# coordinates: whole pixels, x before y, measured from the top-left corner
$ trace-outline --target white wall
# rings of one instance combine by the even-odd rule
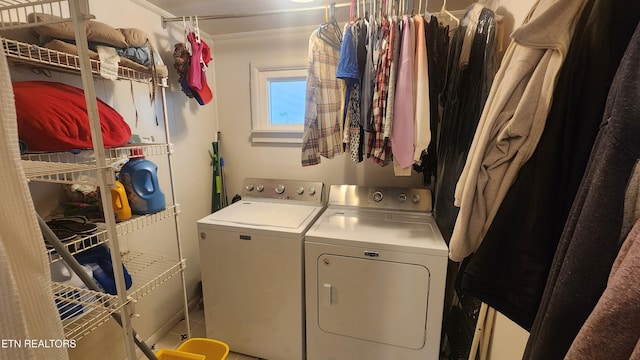
[[[494,360],[505,360],[522,359],[528,339],[529,333],[499,312],[495,312],[495,317],[491,334],[491,338],[487,355],[487,359]]]

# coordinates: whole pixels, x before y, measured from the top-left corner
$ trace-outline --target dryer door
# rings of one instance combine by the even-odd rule
[[[420,265],[327,254],[323,254],[318,259],[317,265],[318,289],[318,317],[319,327],[326,332],[411,349],[421,349],[425,344],[425,334],[430,273],[427,268]]]

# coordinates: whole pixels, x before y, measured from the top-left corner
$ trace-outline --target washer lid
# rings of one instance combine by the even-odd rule
[[[317,212],[318,206],[285,204],[279,203],[254,201],[239,201],[208,216],[200,221],[202,223],[219,223],[223,222],[241,225],[258,226],[264,226],[291,229],[296,229],[300,227]]]

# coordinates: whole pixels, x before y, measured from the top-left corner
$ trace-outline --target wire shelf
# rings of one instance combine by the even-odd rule
[[[95,247],[108,242],[107,230],[102,230],[93,234],[77,238],[70,241],[64,242],[64,244],[72,255],[77,254]],[[50,264],[62,260],[58,254],[55,249],[47,249],[47,254]]]
[[[179,273],[186,267],[184,260],[171,259],[164,256],[159,256],[133,252],[129,252],[123,256],[123,261],[127,268],[133,279],[133,286],[128,290],[129,297],[136,301]]]
[[[173,153],[173,144],[159,143],[147,143],[143,144],[134,144],[111,149],[105,149],[105,154],[107,159],[113,162],[126,157],[133,157],[138,156],[142,153],[146,156],[165,155]]]
[[[116,225],[116,232],[117,236],[122,236],[131,233],[155,223],[171,218],[173,218],[180,212],[179,205],[177,204],[172,206],[168,206],[165,210],[152,214],[138,216],[134,215],[131,219],[121,222]]]
[[[55,282],[52,282],[52,289],[54,296],[62,321],[64,331],[67,339],[72,339],[79,340],[103,324],[111,318],[111,314],[121,309],[123,305],[119,301],[117,297],[112,295],[81,288],[74,287]]]
[[[169,206],[164,210],[157,213],[146,215],[135,215],[130,219],[116,224],[116,232],[117,236],[122,236],[136,231],[151,225],[174,217],[180,212],[179,205]],[[108,242],[109,241],[107,232],[103,223],[97,223],[99,230],[95,233],[64,242],[64,244],[72,255],[74,255]],[[55,249],[50,248],[46,251],[50,264],[62,260]]]
[[[0,29],[10,29],[23,28],[38,25],[63,22],[69,20],[69,4],[67,0],[0,0]],[[27,15],[31,13],[40,13],[54,15],[56,19],[50,19],[36,23],[26,23]]]
[[[95,158],[92,150],[86,150],[76,154],[68,152],[36,153],[30,153],[22,156],[22,161],[26,176],[28,180],[66,184],[83,183],[98,185],[89,181],[82,181],[81,178],[90,179],[95,179],[97,170]],[[139,144],[105,150],[107,161],[107,168],[112,167],[119,162],[125,161],[131,157],[145,155],[143,156],[165,155],[170,153],[174,150],[172,144]]]
[[[91,178],[95,178],[97,168],[91,165],[72,163],[56,163],[40,161],[23,161],[22,162],[27,179],[29,180],[54,183],[71,184],[79,182],[81,180],[76,180],[85,176]]]
[[[50,49],[33,44],[26,43],[11,39],[1,38],[9,62],[25,64],[38,68],[44,68],[57,71],[70,72],[78,73],[81,67],[79,56]],[[118,66],[118,78],[121,80],[130,80],[145,83],[150,83],[153,76],[152,70],[146,71],[141,71],[122,66]],[[101,62],[95,59],[90,59],[92,73],[96,76],[100,76]]]

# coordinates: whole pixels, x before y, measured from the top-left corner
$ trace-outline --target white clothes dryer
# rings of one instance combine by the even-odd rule
[[[198,221],[200,258],[207,337],[217,339],[227,343],[232,351],[266,359],[300,360],[305,358],[303,237],[306,231],[324,208],[323,197],[323,183],[317,182],[271,179],[244,179],[243,199]]]
[[[431,214],[431,192],[425,189],[381,188],[340,185],[330,187],[328,207],[305,235],[306,322],[307,336],[307,360],[437,360],[439,356],[446,276],[448,249]]]

